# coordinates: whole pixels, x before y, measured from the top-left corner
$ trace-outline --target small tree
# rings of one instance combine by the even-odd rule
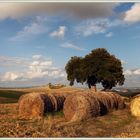
[[[70,82],[71,87],[74,83],[74,81],[78,82],[83,84],[85,81],[90,89],[93,85],[95,88],[97,83],[101,83],[104,88],[104,90],[109,89],[110,89],[118,84],[121,85],[123,85],[125,79],[123,73],[123,69],[121,63],[122,62],[113,55],[109,54],[109,53],[106,49],[102,48],[99,48],[94,50],[89,54],[84,57],[85,58],[79,57],[72,57],[68,62],[65,68],[67,74],[67,78]]]

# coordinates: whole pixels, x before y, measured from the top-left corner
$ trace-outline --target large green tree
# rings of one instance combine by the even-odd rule
[[[125,78],[124,78],[122,65],[120,60],[113,55],[110,54],[106,49],[102,48],[97,48],[90,53],[84,57],[76,57],[78,56],[71,57],[71,58],[66,65],[65,69],[67,74],[67,78],[70,82],[70,85],[73,85],[75,81],[82,84],[85,82],[87,83],[89,88],[91,88],[91,86],[96,86],[97,83],[101,83],[104,88],[104,90],[109,89],[110,89],[118,84],[121,85],[123,85]]]

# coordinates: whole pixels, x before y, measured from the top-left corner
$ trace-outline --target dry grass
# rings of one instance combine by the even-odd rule
[[[17,112],[18,105],[16,104],[0,104],[0,137],[140,137],[140,121],[131,116],[129,109],[129,108],[124,109],[123,111],[121,110],[116,111],[112,112],[107,115],[101,117],[93,118],[87,120],[82,122],[71,123],[67,123],[67,122],[64,117],[62,111],[55,113],[51,113],[39,120],[30,120],[18,119],[18,110]]]
[[[0,91],[8,91],[23,92],[27,93],[32,92],[42,92],[53,91],[51,92],[55,91],[59,91],[63,90],[65,92],[66,91],[70,92],[73,91],[77,91],[82,90],[84,89],[74,88],[69,86],[56,89],[50,89],[49,86],[38,86],[40,87],[36,87],[22,88],[0,88]]]
[[[111,112],[110,111],[107,115],[101,116],[94,118],[93,117],[84,121],[78,122],[72,122],[68,123],[63,114],[62,109],[58,112],[48,113],[40,119],[27,120],[18,118],[18,103],[0,104],[0,137],[48,137],[101,137],[113,137],[117,138],[121,137],[140,137],[140,120],[139,120],[132,116],[129,108],[129,104],[130,100],[126,98],[127,106],[125,109]],[[61,88],[64,90],[56,89],[52,90],[48,89],[45,88],[47,87],[41,87],[43,88],[18,89],[15,91],[15,89],[12,89],[13,92],[22,92],[21,93],[21,95],[24,89],[24,93],[33,92],[38,92],[36,91],[42,92],[51,91],[49,92],[57,96],[57,94],[67,95],[75,93],[80,94],[78,93],[82,92],[86,90],[75,88],[67,87]],[[9,95],[4,98],[0,98],[2,100],[5,102],[6,99],[16,99],[14,98],[7,98]],[[114,106],[114,104],[110,104],[110,106]],[[6,88],[5,91],[6,93]]]

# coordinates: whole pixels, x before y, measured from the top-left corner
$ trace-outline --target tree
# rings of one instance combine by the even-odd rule
[[[85,82],[87,83],[89,88],[91,88],[91,86],[96,86],[97,83],[101,83],[104,88],[104,90],[111,89],[117,85],[117,84],[122,85],[123,85],[125,78],[124,78],[122,65],[120,60],[113,55],[110,54],[106,49],[102,48],[98,48],[92,51],[84,57],[76,57],[78,56],[71,57],[71,58],[66,65],[65,69],[67,74],[67,78],[70,82],[71,87],[73,85],[75,81],[82,84]]]

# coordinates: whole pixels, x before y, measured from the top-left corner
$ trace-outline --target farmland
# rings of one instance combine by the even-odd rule
[[[36,91],[45,91],[54,90],[47,87],[38,87],[36,88],[12,89],[0,89],[0,137],[140,137],[140,120],[137,119],[131,115],[130,111],[129,106],[131,99],[126,98],[125,100],[127,105],[126,109],[121,110],[113,111],[109,113],[106,115],[93,118],[80,122],[72,122],[70,123],[66,121],[62,110],[58,112],[45,114],[42,118],[34,120],[28,120],[22,119],[18,117],[18,100],[21,95],[31,92]],[[64,90],[76,90],[65,86]]]

